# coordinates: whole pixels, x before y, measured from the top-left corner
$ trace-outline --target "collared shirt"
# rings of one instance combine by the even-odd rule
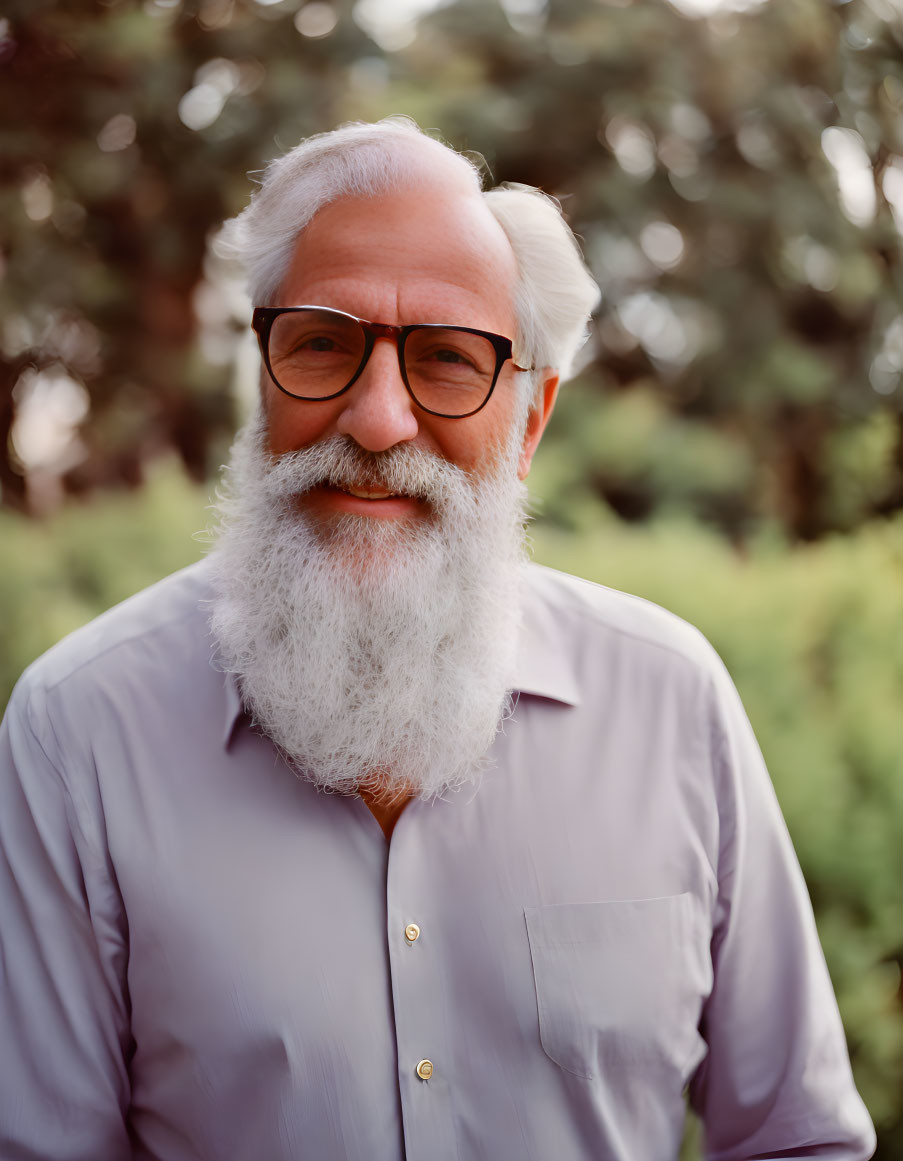
[[[866,1159],[875,1144],[871,1125],[851,1080],[844,1038],[802,879],[761,758],[732,684],[699,633],[648,603],[537,567],[529,568],[515,709],[493,747],[494,765],[479,784],[430,804],[413,801],[388,841],[361,799],[322,793],[292,774],[269,741],[250,727],[233,686],[212,664],[204,564],[175,575],[79,631],[34,665],[16,689],[0,738],[0,1158],[80,1161],[660,1161],[677,1157],[686,1089],[705,1124],[708,1156],[719,1161],[784,1156]]]

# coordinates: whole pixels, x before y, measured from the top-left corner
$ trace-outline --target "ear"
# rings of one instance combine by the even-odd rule
[[[523,481],[528,475],[533,457],[552,412],[557,396],[559,385],[559,375],[550,368],[545,368],[543,372],[543,380],[528,417],[523,446],[518,464],[518,478]]]

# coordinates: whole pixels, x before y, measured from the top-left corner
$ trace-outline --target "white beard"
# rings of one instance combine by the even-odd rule
[[[275,459],[265,449],[264,425],[260,416],[237,436],[219,509],[218,541],[212,557],[215,597],[211,622],[223,669],[237,675],[244,703],[258,729],[270,737],[297,773],[324,789],[341,792],[410,793],[428,799],[479,778],[499,726],[509,711],[520,614],[520,587],[525,557],[526,490],[515,472],[520,441],[513,439],[479,479],[443,459],[403,444],[373,455],[341,436]],[[325,520],[310,516],[298,503],[299,495],[324,481],[334,486],[375,485],[427,500],[430,514],[402,522],[347,515]]]

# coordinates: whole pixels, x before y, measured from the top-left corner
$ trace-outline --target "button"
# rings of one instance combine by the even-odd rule
[[[420,934],[420,927],[415,923],[409,923],[404,930],[405,939],[409,944],[413,944],[418,938]]]
[[[433,1065],[431,1061],[427,1059],[423,1059],[418,1064],[416,1068],[416,1074],[423,1080],[429,1080],[433,1074]]]

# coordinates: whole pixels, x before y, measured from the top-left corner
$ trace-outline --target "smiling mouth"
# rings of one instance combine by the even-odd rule
[[[341,490],[352,496],[363,499],[372,500],[382,500],[396,497],[400,494],[382,489],[368,488],[345,486]]]
[[[347,514],[379,520],[429,516],[432,509],[431,503],[424,497],[402,491],[393,491],[375,481],[351,483],[347,480],[331,482],[325,480],[308,488],[305,493],[297,495],[297,502],[311,513],[318,514],[327,520]]]

